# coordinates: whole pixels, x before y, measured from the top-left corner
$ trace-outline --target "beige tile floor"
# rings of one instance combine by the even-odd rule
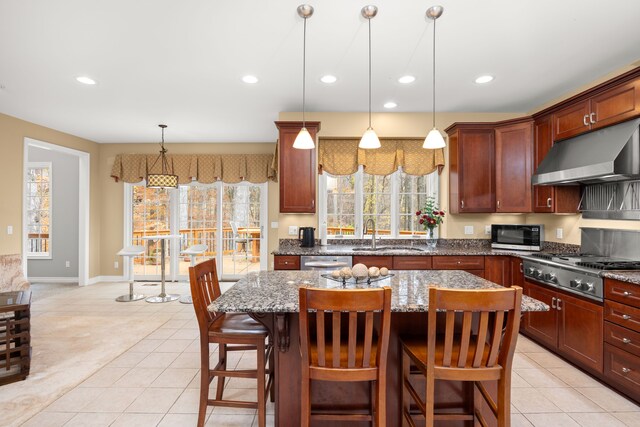
[[[176,302],[154,305],[140,301],[132,303],[113,303],[114,315],[126,316],[130,312],[131,322],[145,321],[146,316],[159,316],[166,320],[161,326],[98,370],[75,387],[62,395],[26,422],[24,426],[48,427],[63,426],[196,426],[199,390],[199,347],[197,326],[192,306]],[[512,397],[512,426],[640,426],[640,407],[524,337],[520,335],[514,362]],[[254,410],[226,408],[209,408],[206,426],[255,426],[257,423]],[[122,293],[127,285],[104,283],[72,291],[73,297],[91,301],[112,298]],[[255,400],[254,381],[239,379],[229,379],[225,388],[225,397]],[[249,368],[255,366],[255,356],[249,352],[230,355],[230,365]],[[34,315],[61,309],[54,296],[34,303]],[[168,284],[170,292],[185,292],[187,284]],[[273,425],[273,405],[267,408],[269,425]],[[143,287],[149,295],[156,290]],[[212,357],[218,356],[212,347]],[[127,331],[113,331],[117,334]]]

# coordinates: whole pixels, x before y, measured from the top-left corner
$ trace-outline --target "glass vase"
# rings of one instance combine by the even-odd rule
[[[435,229],[431,228],[427,228],[426,231],[426,245],[428,249],[432,250],[436,248],[437,244],[437,239],[435,236]]]

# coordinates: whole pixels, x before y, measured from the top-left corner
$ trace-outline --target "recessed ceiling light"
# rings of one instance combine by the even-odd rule
[[[391,109],[398,107],[396,106],[398,105],[394,102],[390,101],[391,102],[387,102],[384,104],[384,108]]]
[[[485,84],[490,82],[495,78],[491,75],[483,75],[481,76],[480,76],[475,79],[475,83],[480,84]]]
[[[243,82],[250,84],[254,84],[258,82],[258,78],[252,75],[247,75],[242,77]]]
[[[89,77],[85,76],[80,76],[75,79],[79,82],[88,85],[95,85],[96,83],[96,81]]]
[[[337,81],[337,77],[333,75],[323,75],[320,80],[324,83],[329,84],[335,83]]]
[[[404,84],[408,84],[413,82],[417,79],[413,76],[409,75],[404,75],[406,76],[403,76],[398,79],[398,82]]]

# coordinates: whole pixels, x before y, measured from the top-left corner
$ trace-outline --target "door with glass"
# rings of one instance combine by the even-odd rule
[[[194,245],[206,245],[206,249],[193,260],[197,263],[212,258],[216,259],[219,277],[227,279],[237,279],[246,273],[267,269],[267,254],[265,228],[263,223],[267,214],[267,184],[224,184],[220,182],[208,185],[195,183],[181,186],[176,190],[150,189],[143,184],[127,185],[126,191],[125,240],[125,245],[143,245],[146,249],[143,256],[135,259],[134,274],[137,280],[158,280],[160,276],[161,255],[159,241],[143,240],[144,235],[180,234],[180,240],[168,241],[165,259],[167,280],[188,280],[188,271],[191,261],[190,256],[181,252]]]

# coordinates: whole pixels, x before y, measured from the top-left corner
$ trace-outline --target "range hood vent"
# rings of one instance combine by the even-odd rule
[[[531,181],[535,185],[557,185],[582,183],[586,184],[627,180],[640,179],[640,119],[633,120],[565,140],[554,144],[537,169]]]

